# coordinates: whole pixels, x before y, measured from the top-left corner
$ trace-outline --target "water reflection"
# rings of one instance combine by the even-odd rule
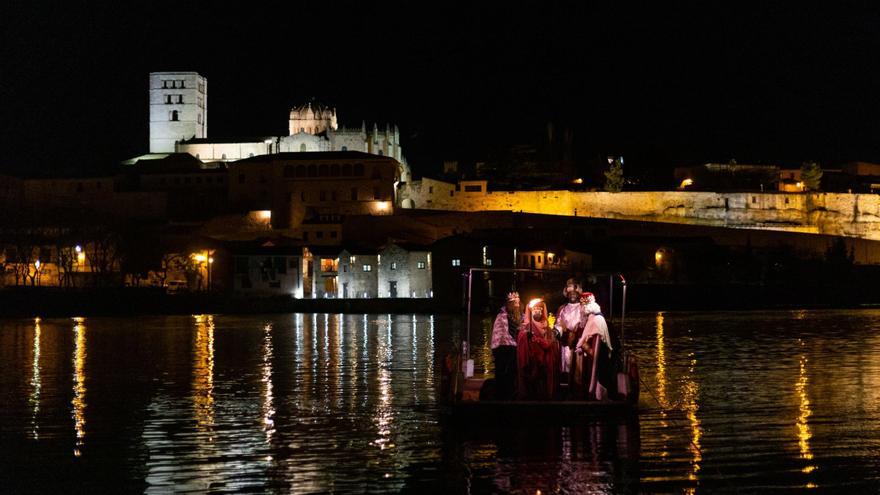
[[[702,460],[702,453],[700,441],[703,433],[700,421],[697,415],[699,408],[699,386],[694,378],[697,361],[692,352],[689,356],[690,360],[690,364],[688,372],[683,381],[683,407],[686,413],[690,429],[690,444],[689,449],[692,455],[690,463],[691,469],[688,475],[688,480],[698,484],[698,474],[700,470],[700,464]],[[690,487],[685,491],[688,493],[696,493],[696,487]]]
[[[807,388],[809,381],[807,371],[808,358],[802,354],[799,359],[799,376],[795,388],[797,394],[799,405],[799,414],[796,422],[798,442],[800,453],[800,458],[806,461],[806,465],[802,469],[803,474],[809,474],[816,470],[817,466],[812,462],[814,457],[811,449],[810,442],[812,435],[809,423],[809,419],[812,415],[812,411]],[[814,488],[817,486],[813,482],[808,482],[805,488]]]
[[[200,431],[211,432],[215,423],[214,390],[214,315],[194,315],[195,331],[193,350],[192,395],[193,406],[196,423]]]
[[[262,423],[266,438],[266,443],[270,445],[275,431],[274,417],[275,415],[272,376],[273,347],[272,342],[272,323],[265,324],[263,341],[262,354],[261,381],[263,385],[262,396]]]
[[[40,324],[41,320],[38,316],[34,321],[33,351],[32,368],[32,373],[30,382],[31,392],[30,390],[29,403],[32,409],[31,420],[31,438],[35,439],[39,439],[39,434],[38,417],[40,409],[42,383],[40,370],[41,338],[41,328]]]
[[[75,434],[76,438],[74,450],[74,455],[78,457],[82,454],[81,449],[84,444],[86,434],[85,429],[86,390],[85,381],[86,336],[85,318],[79,317],[73,318],[74,326],[75,342],[73,360],[73,398],[71,402]]]
[[[658,493],[800,490],[811,486],[831,492],[877,493],[880,422],[880,311],[731,313],[648,313],[633,315],[629,342],[639,357],[644,384],[638,425],[610,421],[530,422],[520,429],[506,412],[493,420],[494,427],[467,431],[437,414],[435,361],[460,345],[461,320],[455,317],[419,315],[316,315],[210,316],[17,320],[0,321],[0,452],[13,453],[0,463],[0,470],[19,478],[6,492],[28,491],[20,479],[45,480],[34,491],[53,493],[71,490],[173,492],[426,492]],[[473,346],[476,369],[491,367],[491,355],[481,352],[489,333],[476,332]],[[114,484],[119,479],[141,486],[127,491]]]
[[[382,450],[393,448],[394,445],[391,440],[394,412],[391,406],[392,402],[391,387],[391,373],[389,369],[392,364],[392,352],[391,331],[392,321],[389,315],[386,321],[386,330],[378,332],[378,343],[376,350],[375,362],[378,363],[378,372],[376,378],[376,383],[379,393],[378,402],[375,410],[374,421],[378,437],[372,442]]]

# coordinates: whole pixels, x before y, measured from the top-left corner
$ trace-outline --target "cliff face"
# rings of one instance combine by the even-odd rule
[[[414,208],[459,211],[520,211],[529,213],[691,224],[735,228],[762,229],[845,236],[870,240],[880,240],[880,195],[870,195],[827,193],[723,193],[675,191],[610,193],[606,192],[530,191],[455,192],[451,194],[436,194],[428,196],[422,188],[406,195]]]

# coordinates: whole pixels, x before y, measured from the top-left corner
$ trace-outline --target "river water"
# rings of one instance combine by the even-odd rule
[[[880,310],[853,311],[683,312],[634,314],[626,321],[627,344],[639,355],[643,385],[638,421],[596,420],[562,426],[553,423],[517,425],[500,417],[495,427],[455,428],[438,415],[437,364],[463,338],[461,319],[444,315],[349,315],[181,316],[0,320],[0,491],[9,492],[357,492],[663,493],[793,491],[880,492]],[[472,329],[477,372],[491,371],[488,317]]]

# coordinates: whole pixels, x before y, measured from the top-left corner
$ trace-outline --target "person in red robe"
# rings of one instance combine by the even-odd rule
[[[558,372],[560,365],[560,346],[555,336],[555,332],[549,325],[547,318],[548,312],[545,304],[541,299],[531,300],[527,308],[526,318],[521,327],[517,340],[517,356],[520,398],[526,400],[549,400],[555,397],[558,380]]]

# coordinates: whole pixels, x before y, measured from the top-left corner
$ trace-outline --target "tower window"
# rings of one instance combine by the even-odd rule
[[[168,81],[166,80],[161,81],[163,82],[163,86],[161,87],[165,88],[168,88]]]
[[[425,262],[420,261],[418,262],[417,263],[417,268],[420,269],[425,269],[426,267],[426,266]]]
[[[452,267],[453,266],[459,266],[461,265],[461,261],[459,258],[455,258],[451,260]]]
[[[179,112],[176,110],[174,110],[170,112],[170,121],[179,121]]]
[[[166,95],[165,102],[167,104],[171,104],[172,102],[172,95]]]
[[[177,95],[177,103],[183,103],[183,95]]]

